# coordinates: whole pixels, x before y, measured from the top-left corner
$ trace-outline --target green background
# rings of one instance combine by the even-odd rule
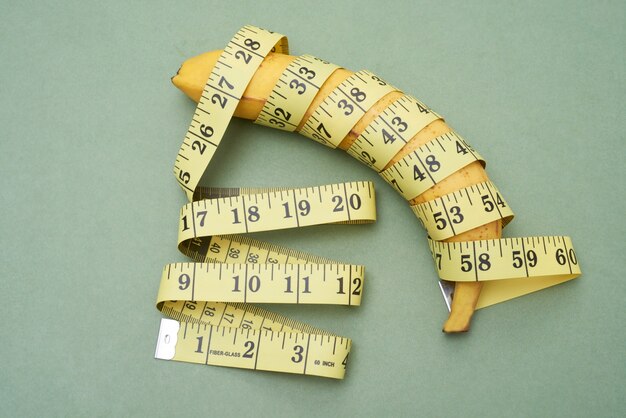
[[[622,1],[444,2],[354,2],[68,1],[58,2],[0,2],[0,226],[2,301],[0,308],[0,415],[11,416],[409,416],[625,416],[626,370],[624,246],[625,67],[626,7]],[[453,337],[440,332],[446,313],[423,232],[403,199],[370,170],[347,155],[294,135],[235,120],[205,178],[215,186],[304,186],[365,179],[376,183],[379,222],[365,226],[331,226],[258,234],[259,238],[348,262],[366,264],[368,276],[363,306],[359,308],[271,306],[273,310],[353,338],[353,352],[345,381],[158,361],[152,359],[160,316],[153,306],[163,264],[185,260],[175,247],[179,208],[186,200],[172,176],[172,165],[195,105],[169,82],[185,58],[224,46],[240,26],[250,23],[289,35],[293,54],[310,53],[355,70],[367,68],[437,109],[488,161],[489,173],[517,214],[505,236],[566,234],[573,238],[583,270],[581,279],[477,312],[471,332]]]

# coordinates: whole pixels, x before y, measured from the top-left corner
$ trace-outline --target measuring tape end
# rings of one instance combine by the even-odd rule
[[[180,328],[180,324],[178,321],[166,318],[162,318],[158,335],[158,339],[155,352],[155,358],[157,359],[170,360],[174,358],[176,351],[176,346],[178,338],[178,332]]]

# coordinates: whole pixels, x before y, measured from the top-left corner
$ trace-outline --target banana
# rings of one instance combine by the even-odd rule
[[[273,88],[283,71],[296,57],[284,54],[269,53],[249,83],[235,112],[236,117],[253,120],[258,116]],[[195,101],[199,101],[203,89],[210,74],[222,51],[216,50],[193,57],[185,61],[172,79],[174,85]],[[443,331],[448,333],[469,331],[470,324],[482,286],[482,282],[458,282],[455,286],[455,291],[450,314],[443,327]],[[488,180],[485,170],[479,162],[474,162],[452,174],[423,193],[408,200],[411,205],[429,201],[468,186]],[[397,91],[389,93],[374,104],[355,125],[337,147],[346,151],[366,127],[375,118],[403,94]],[[418,132],[395,156],[384,169],[389,167],[425,143],[452,130],[442,119],[437,119]],[[333,90],[354,73],[339,67],[325,82],[309,107],[296,131],[299,131],[316,109]],[[498,220],[451,237],[445,241],[469,241],[501,238],[502,222]]]

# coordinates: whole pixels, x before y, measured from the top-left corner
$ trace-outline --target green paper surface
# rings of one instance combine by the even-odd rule
[[[624,256],[625,252],[624,185],[626,70],[625,52],[626,5],[619,1],[444,2],[323,1],[314,2],[202,1],[163,2],[28,1],[0,3],[0,228],[2,296],[0,308],[0,416],[297,416],[616,417],[626,415],[625,301]],[[361,307],[307,306],[267,306],[271,310],[354,339],[345,381],[186,364],[152,359],[161,315],[154,307],[162,265],[186,259],[175,249],[179,209],[186,201],[172,174],[172,165],[196,105],[169,83],[184,59],[220,47],[245,23],[288,34],[292,54],[309,53],[354,70],[368,69],[434,108],[488,161],[487,170],[517,216],[504,236],[570,235],[584,274],[573,281],[476,312],[470,333],[453,336],[440,333],[446,314],[425,234],[404,199],[369,169],[343,152],[332,150],[300,136],[234,120],[206,175],[206,184],[225,187],[306,186],[356,180],[373,180],[377,191],[378,222],[371,225],[339,225],[257,234],[253,237],[366,267],[367,282]]]

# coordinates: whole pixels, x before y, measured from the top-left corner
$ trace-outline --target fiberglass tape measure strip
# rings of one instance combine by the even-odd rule
[[[244,302],[360,305],[364,267],[338,263],[285,248],[231,235],[236,234],[332,223],[365,223],[375,221],[375,201],[373,185],[369,182],[355,182],[297,189],[239,189],[199,188],[198,183],[222,138],[247,85],[268,52],[288,52],[285,36],[247,25],[237,33],[225,49],[208,80],[175,164],[175,176],[191,202],[180,210],[179,249],[198,262],[169,264],[164,268],[157,298],[157,308],[172,318],[162,320],[155,354],[157,358],[213,365],[343,378],[351,345],[350,340],[244,303]],[[311,67],[320,75],[315,81],[321,84],[336,67],[310,57],[304,57],[300,66],[291,68],[312,83]],[[288,120],[301,118],[305,111],[282,114],[277,107],[264,112],[272,111]],[[301,108],[306,109],[316,93],[309,87],[310,94],[301,100]],[[270,117],[265,123],[282,128],[290,125]]]

